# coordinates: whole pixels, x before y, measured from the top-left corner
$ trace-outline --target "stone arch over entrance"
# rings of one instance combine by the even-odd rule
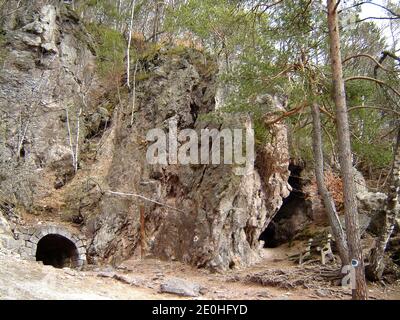
[[[73,234],[64,228],[59,226],[48,226],[37,226],[28,230],[25,234],[25,247],[26,247],[31,260],[41,261],[46,265],[51,265],[57,268],[61,268],[65,267],[76,268],[82,267],[86,262],[86,241],[84,237],[80,235]]]
[[[36,261],[41,261],[45,265],[51,265],[57,268],[70,267],[74,268],[79,266],[79,255],[78,250],[76,246],[72,241],[65,237],[58,234],[48,234],[39,240],[37,244],[36,257]]]

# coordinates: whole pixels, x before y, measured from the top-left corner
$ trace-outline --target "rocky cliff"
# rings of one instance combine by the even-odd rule
[[[147,144],[146,133],[153,128],[167,129],[170,121],[176,122],[179,130],[190,128],[198,132],[202,129],[246,128],[252,125],[248,115],[224,115],[212,120],[205,117],[215,110],[216,80],[217,68],[214,61],[201,52],[191,49],[160,47],[142,61],[143,68],[136,84],[134,105],[131,93],[122,84],[117,84],[118,89],[102,89],[96,75],[96,50],[89,34],[73,12],[55,1],[23,1],[27,5],[16,11],[17,1],[10,1],[4,10],[9,13],[1,23],[2,37],[5,44],[0,79],[1,154],[0,159],[0,197],[2,210],[7,217],[19,216],[17,223],[28,224],[32,221],[51,221],[70,225],[84,233],[88,240],[88,257],[91,262],[118,262],[139,253],[141,228],[139,207],[144,206],[145,253],[162,259],[179,260],[197,266],[220,270],[251,264],[258,259],[259,236],[272,219],[289,193],[288,178],[288,166],[289,160],[285,127],[279,123],[271,127],[272,139],[259,154],[256,168],[242,176],[236,175],[234,165],[150,165],[146,159]],[[274,109],[279,103],[275,98],[264,102]]]
[[[80,125],[79,139],[76,138],[77,128],[77,113],[88,104],[83,98],[94,80],[95,59],[90,44],[90,40],[75,14],[65,8],[52,5],[44,1],[8,1],[3,11],[4,18],[1,22],[3,60],[0,75],[0,110],[1,114],[0,175],[1,196],[31,212],[44,209],[46,205],[40,205],[40,200],[51,194],[55,186],[62,187],[74,174],[71,158],[70,137],[73,144],[85,135],[86,125]],[[68,133],[67,124],[72,132]],[[66,117],[69,112],[68,124]]]

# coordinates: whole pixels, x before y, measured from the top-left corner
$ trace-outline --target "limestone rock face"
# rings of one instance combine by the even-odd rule
[[[83,93],[89,91],[94,79],[93,67],[95,62],[87,33],[79,23],[74,13],[59,5],[61,1],[16,1],[10,0],[2,8],[3,12],[0,27],[4,36],[5,46],[1,49],[5,57],[1,64],[0,75],[0,130],[1,134],[0,153],[0,187],[10,199],[16,197],[16,201],[28,211],[34,211],[39,205],[38,201],[49,195],[58,177],[65,183],[73,174],[71,151],[65,115],[68,108],[70,116],[71,135],[74,143],[76,139],[76,116],[79,109],[84,107],[82,99]],[[81,124],[80,136],[85,134],[85,124]],[[85,112],[90,113],[89,109],[85,108]]]
[[[116,263],[139,253],[141,247],[139,206],[144,206],[144,254],[166,259],[182,261],[200,267],[221,270],[252,264],[259,258],[259,236],[268,225],[282,204],[282,199],[289,195],[288,176],[289,158],[285,125],[279,123],[271,126],[272,139],[259,154],[254,168],[250,167],[245,175],[237,175],[237,165],[150,165],[145,156],[149,145],[145,138],[149,130],[158,128],[167,131],[170,122],[175,122],[179,130],[193,129],[199,134],[202,129],[251,129],[252,125],[249,115],[214,115],[207,117],[215,108],[217,65],[203,53],[189,49],[163,48],[141,61],[142,71],[137,80],[135,106],[125,87],[121,89],[121,101],[107,110],[91,101],[90,92],[98,85],[95,73],[95,53],[92,47],[90,37],[75,14],[57,1],[26,1],[23,10],[13,10],[19,1],[8,1],[3,9],[10,13],[0,24],[6,39],[6,57],[0,71],[0,115],[1,119],[0,170],[0,200],[11,202],[26,212],[35,214],[37,220],[58,221],[67,217],[88,239],[88,262],[104,261]],[[268,104],[268,110],[281,109],[280,102],[272,97],[258,103]],[[77,174],[73,166],[71,146],[81,155]],[[103,99],[107,100],[118,92],[105,92]],[[104,128],[97,140],[91,140],[99,131],[99,126]],[[140,195],[151,201],[135,196]]]
[[[379,229],[384,223],[384,217],[383,213],[385,208],[387,198],[387,194],[380,192],[372,192],[368,190],[365,180],[359,172],[356,170],[355,180],[357,187],[357,195],[358,209],[360,216],[360,221],[363,222],[362,215],[370,219],[366,227],[370,231],[377,234]],[[395,209],[398,213],[400,210],[400,205],[398,203]],[[400,226],[400,219],[397,219],[397,230]]]
[[[190,128],[199,133],[203,129],[243,129],[252,125],[248,115],[222,116],[216,120],[204,121],[201,117],[214,110],[215,104],[214,74],[207,71],[213,65],[204,65],[204,58],[201,53],[189,50],[186,54],[175,55],[168,51],[162,51],[151,61],[147,61],[150,70],[159,70],[149,79],[140,83],[137,89],[138,94],[133,126],[130,125],[130,118],[121,114],[113,120],[114,126],[110,133],[114,138],[113,143],[105,144],[107,156],[112,155],[106,176],[101,189],[116,192],[139,194],[177,209],[175,210],[133,197],[121,197],[105,192],[100,202],[98,214],[85,217],[86,223],[92,233],[93,240],[88,252],[94,257],[117,261],[136,252],[140,246],[140,227],[139,204],[145,206],[145,253],[169,260],[179,260],[196,266],[219,270],[248,265],[258,260],[259,236],[273,218],[282,203],[282,199],[289,195],[286,128],[280,124],[273,127],[277,140],[266,146],[264,159],[258,159],[256,168],[250,169],[245,176],[236,175],[234,165],[149,165],[146,159],[146,132],[155,128],[168,129],[170,121],[176,121],[179,130]],[[267,169],[258,171],[259,166]]]
[[[11,228],[8,221],[6,220],[0,210],[0,249],[13,250],[15,253],[21,244],[20,241],[19,241],[15,239]]]

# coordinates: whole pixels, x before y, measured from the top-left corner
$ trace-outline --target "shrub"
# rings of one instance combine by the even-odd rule
[[[96,24],[89,24],[87,27],[88,31],[93,35],[96,43],[97,63],[98,71],[101,76],[113,81],[121,77],[124,71],[124,61],[126,46],[125,40],[119,32],[105,26]]]

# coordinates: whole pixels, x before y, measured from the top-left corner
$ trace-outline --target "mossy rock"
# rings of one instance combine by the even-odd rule
[[[149,79],[154,76],[154,73],[143,71],[138,73],[137,73],[135,78],[136,82],[140,82],[145,81]]]
[[[188,52],[187,48],[182,46],[176,46],[168,48],[165,54],[168,56],[181,56],[187,54]]]

